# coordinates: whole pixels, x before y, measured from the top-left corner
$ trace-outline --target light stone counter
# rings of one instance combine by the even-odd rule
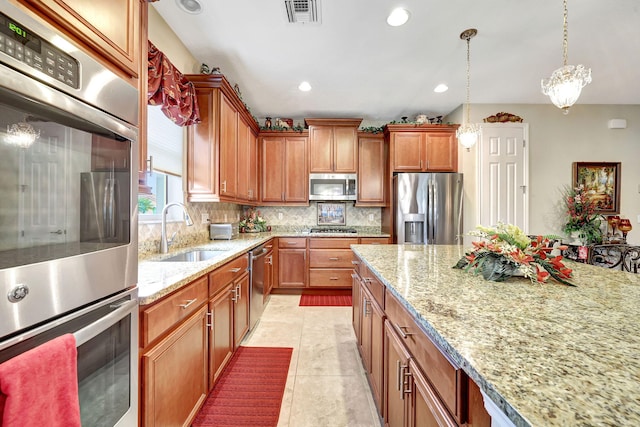
[[[573,287],[551,282],[545,285],[536,285],[524,278],[514,278],[502,283],[484,281],[482,277],[451,267],[470,249],[457,246],[382,245],[378,246],[352,245],[353,250],[398,299],[402,302],[440,347],[472,378],[516,426],[640,426],[640,323],[638,316],[640,305],[640,275],[566,261],[568,267],[574,269]]]
[[[239,234],[238,238],[231,240],[217,240],[191,246],[191,247],[172,250],[167,254],[162,255],[158,254],[139,261],[138,270],[139,304],[148,305],[163,297],[242,254],[247,252],[274,237],[389,237],[389,234],[363,233],[341,233],[274,232],[270,233],[251,233]],[[206,261],[192,262],[158,262],[163,259],[195,249],[214,250],[223,250],[219,255]]]

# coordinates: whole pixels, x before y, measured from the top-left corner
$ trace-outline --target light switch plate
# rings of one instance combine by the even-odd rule
[[[201,223],[204,224],[208,223],[209,221],[209,214],[207,213],[202,213],[201,216]]]

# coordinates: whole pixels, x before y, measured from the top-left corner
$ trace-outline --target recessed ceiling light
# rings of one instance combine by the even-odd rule
[[[310,91],[312,88],[309,82],[305,81],[304,81],[300,83],[298,87],[299,90],[305,92]]]
[[[387,23],[391,26],[400,26],[404,24],[408,21],[409,17],[409,13],[406,9],[400,8],[395,8],[390,14],[387,18]]]
[[[188,13],[193,14],[198,14],[202,12],[202,6],[199,0],[176,0],[176,4],[177,4],[179,8]]]
[[[439,84],[434,88],[434,92],[438,93],[442,93],[448,90],[448,86],[445,84]]]

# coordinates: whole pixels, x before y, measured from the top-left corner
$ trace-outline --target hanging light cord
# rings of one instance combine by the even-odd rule
[[[466,92],[467,90],[466,102],[467,106],[466,111],[466,122],[470,124],[470,36],[466,36],[467,46],[467,83]]]
[[[568,65],[568,15],[567,0],[562,1],[564,5],[563,24],[563,65],[566,66]]]

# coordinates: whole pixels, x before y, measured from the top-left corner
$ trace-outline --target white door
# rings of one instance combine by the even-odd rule
[[[478,148],[478,199],[479,223],[487,226],[494,225],[500,222],[513,224],[528,232],[528,124],[520,123],[483,123],[481,127],[481,136]]]
[[[23,150],[21,157],[21,188],[19,212],[20,234],[20,247],[28,247],[52,243],[62,243],[66,241],[67,227],[66,220],[67,213],[66,209],[67,193],[66,183],[67,153],[65,146],[68,140],[68,128],[57,124],[39,123],[35,125],[41,132],[39,139],[30,147]]]

